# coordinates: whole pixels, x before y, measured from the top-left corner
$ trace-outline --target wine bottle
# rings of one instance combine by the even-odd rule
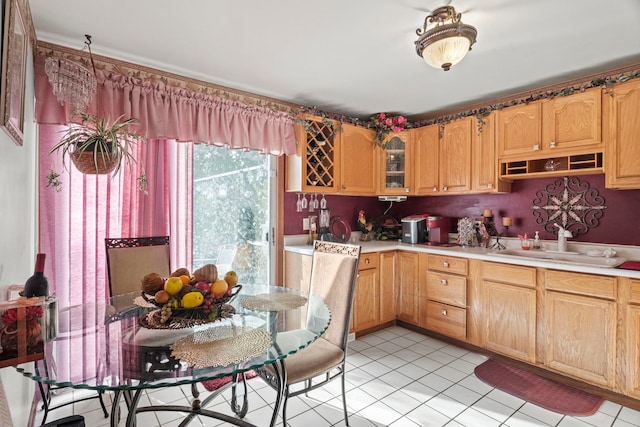
[[[42,253],[38,253],[36,259],[34,274],[26,281],[23,296],[28,297],[37,297],[48,296],[49,290],[48,280],[44,274],[45,258],[46,254]]]

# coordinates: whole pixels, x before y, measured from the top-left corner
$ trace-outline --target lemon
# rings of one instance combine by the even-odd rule
[[[224,295],[227,291],[229,286],[228,285],[226,281],[221,279],[217,280],[211,284],[210,289],[211,293],[219,297]]]
[[[168,278],[164,285],[164,290],[171,295],[175,295],[179,293],[183,286],[183,284],[182,280],[178,277],[171,277],[169,278]]]
[[[228,285],[228,286],[232,288],[236,286],[238,282],[238,277],[236,272],[234,271],[229,271],[225,274],[224,279],[224,280]]]
[[[182,297],[182,308],[194,308],[202,305],[204,301],[204,297],[202,293],[198,291],[193,291],[186,294]]]

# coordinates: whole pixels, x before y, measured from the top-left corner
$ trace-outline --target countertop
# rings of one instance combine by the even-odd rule
[[[425,244],[409,244],[398,241],[363,241],[355,240],[352,244],[360,245],[363,253],[398,250],[403,250],[462,257],[503,263],[586,273],[613,276],[640,278],[640,271],[608,267],[598,267],[581,264],[569,264],[561,262],[522,257],[508,257],[500,255],[501,251],[497,250],[478,247],[461,247],[457,245],[445,246],[432,246]],[[625,258],[630,261],[640,260],[640,247],[585,243],[569,243],[568,250],[585,254],[591,249],[603,250],[610,248],[615,249],[617,257]],[[306,255],[312,255],[312,246],[306,243],[306,236],[299,238],[295,236],[285,236],[285,250]],[[500,239],[510,250],[519,249],[519,240],[515,238]],[[548,250],[555,249],[556,241],[543,241],[543,248]]]

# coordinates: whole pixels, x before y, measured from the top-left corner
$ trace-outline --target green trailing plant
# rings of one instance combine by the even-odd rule
[[[115,174],[119,171],[123,163],[135,163],[135,158],[132,149],[134,144],[138,141],[139,136],[128,129],[137,120],[132,118],[124,120],[122,115],[113,121],[106,118],[79,112],[81,123],[72,123],[64,132],[60,141],[50,150],[50,154],[60,150],[65,163],[67,155],[73,159],[84,153],[91,153],[96,171],[104,164],[113,162],[115,166],[112,170]]]

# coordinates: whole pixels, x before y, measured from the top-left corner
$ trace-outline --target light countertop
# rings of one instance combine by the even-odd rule
[[[363,253],[398,250],[403,250],[461,257],[511,264],[554,269],[602,275],[640,278],[640,271],[606,267],[599,267],[582,264],[571,264],[558,261],[521,257],[507,257],[503,251],[478,247],[442,246],[430,246],[426,244],[409,244],[398,241],[360,241],[354,238],[350,243],[360,245]],[[640,260],[640,247],[585,243],[576,243],[568,242],[568,250],[584,254],[591,250],[598,250],[602,251],[609,248],[616,250],[616,257],[620,257],[630,261]],[[307,236],[285,236],[285,250],[306,255],[312,255],[312,246],[307,243]],[[515,238],[500,239],[510,250],[519,249],[519,240]],[[543,241],[543,250],[550,250],[555,249],[556,241]]]

